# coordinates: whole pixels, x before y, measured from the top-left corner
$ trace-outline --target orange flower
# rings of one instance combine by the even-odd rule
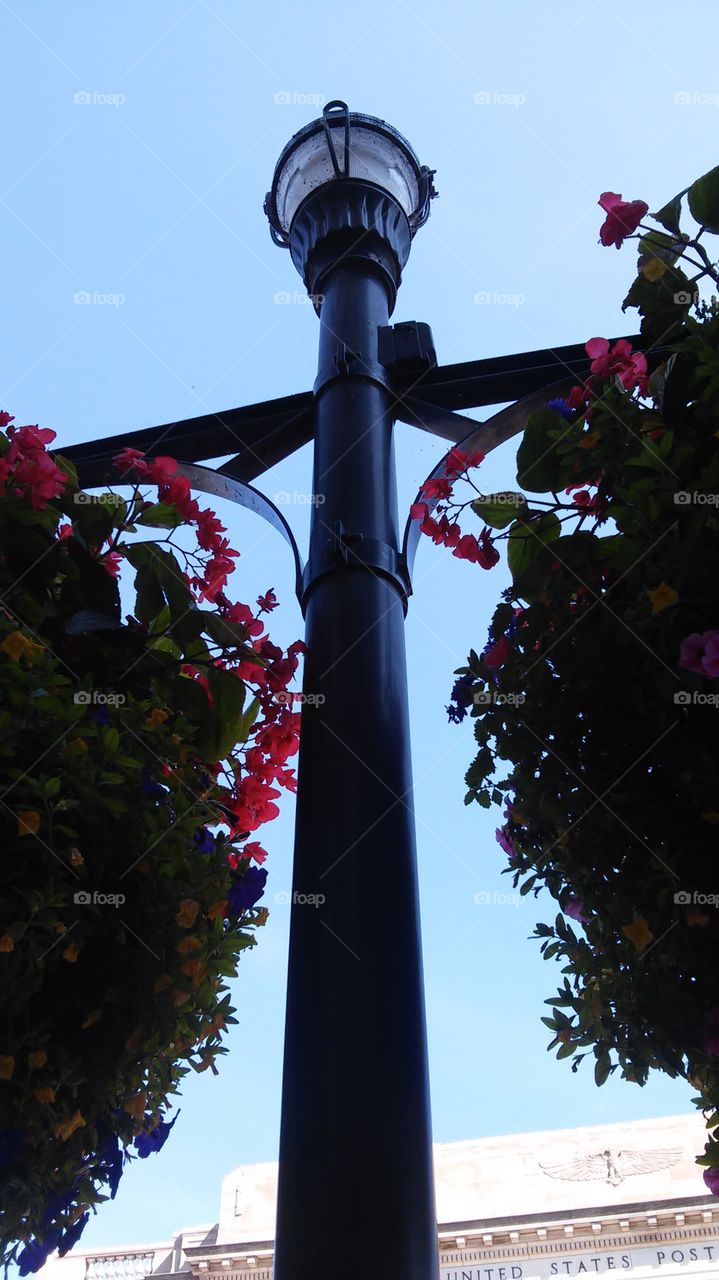
[[[154,708],[148,716],[145,722],[145,727],[152,730],[158,727],[169,718],[169,713],[161,708]]]
[[[153,989],[153,994],[159,994],[172,985],[172,980],[169,974],[164,974],[159,977],[154,984]]]
[[[677,602],[679,598],[678,594],[675,589],[663,582],[655,589],[651,591],[647,591],[647,596],[652,604],[652,612],[657,613]]]
[[[88,746],[85,740],[80,737],[78,737],[65,744],[65,750],[67,751],[88,752]]]
[[[32,641],[18,629],[8,635],[0,647],[13,660],[18,662],[21,656],[27,657],[30,666],[34,663],[43,651],[42,647]]]
[[[85,1020],[81,1025],[81,1029],[87,1029],[97,1023],[102,1016],[103,1012],[102,1009],[96,1009],[89,1013]]]
[[[258,926],[263,926],[269,917],[269,910],[266,906],[258,909],[257,916],[254,923]]]
[[[704,927],[709,924],[710,916],[699,908],[693,908],[688,908],[685,913],[685,919],[688,926],[695,926]]]
[[[14,1072],[15,1058],[11,1055],[0,1055],[0,1079],[11,1079]]]
[[[134,1098],[124,1104],[124,1110],[134,1118],[138,1120],[143,1117],[146,1104],[146,1095],[144,1091],[135,1096]]]
[[[212,904],[207,911],[207,917],[212,920],[224,918],[226,911],[226,900],[223,899]]]
[[[190,993],[175,988],[173,995],[173,1003],[175,1007],[179,1007],[187,1002],[190,998]]]
[[[198,957],[187,961],[181,966],[181,972],[192,978],[194,987],[198,987],[206,971],[206,963]]]
[[[10,934],[5,934],[0,937],[0,952],[13,952],[15,945],[14,940]]]
[[[190,935],[181,940],[177,945],[176,949],[179,954],[186,954],[200,949],[202,945],[201,940],[194,935]]]
[[[28,1054],[28,1064],[31,1069],[39,1069],[47,1065],[48,1057],[46,1050],[38,1050]]]
[[[180,908],[175,918],[178,925],[185,928],[191,928],[195,922],[201,905],[196,900],[190,899],[185,899],[180,904]]]
[[[643,951],[652,940],[654,936],[649,927],[646,919],[642,916],[638,916],[628,925],[624,926],[622,931],[627,938],[632,942],[637,951]]]
[[[32,834],[36,834],[39,828],[41,820],[39,812],[33,810],[31,811],[18,811],[17,815],[18,823],[18,834],[20,837]]]
[[[62,953],[64,959],[69,963],[76,963],[79,953],[79,946],[77,942],[71,941],[64,949]]]
[[[55,1136],[66,1141],[72,1136],[77,1129],[85,1126],[85,1121],[80,1111],[78,1109],[70,1119],[57,1125],[54,1131]]]
[[[82,854],[78,848],[72,847],[70,850],[70,858],[72,866],[84,865],[84,859]]]
[[[47,1105],[55,1103],[55,1092],[53,1088],[49,1087],[42,1087],[34,1090],[34,1097],[39,1103]]]

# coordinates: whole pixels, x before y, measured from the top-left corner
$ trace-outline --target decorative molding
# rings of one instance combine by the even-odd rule
[[[681,1148],[656,1148],[643,1150],[621,1150],[614,1153],[609,1149],[601,1152],[550,1165],[538,1164],[543,1173],[551,1178],[573,1181],[602,1181],[617,1187],[628,1177],[657,1172],[673,1166],[681,1159],[683,1152]]]

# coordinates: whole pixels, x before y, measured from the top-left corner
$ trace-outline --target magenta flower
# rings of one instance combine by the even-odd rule
[[[626,339],[619,339],[611,350],[609,342],[606,338],[592,338],[585,345],[585,349],[592,362],[590,368],[592,374],[603,377],[617,376],[626,390],[630,390],[638,386],[642,394],[646,394],[648,369],[646,357],[641,352],[633,352],[631,345]]]
[[[719,678],[719,630],[710,630],[703,633],[690,633],[681,643],[678,665],[682,668],[710,678]]]
[[[515,858],[515,850],[509,839],[506,826],[505,827],[496,829],[496,838],[501,847],[507,854],[509,858]]]
[[[567,899],[563,909],[564,913],[573,919],[583,924],[587,922],[589,917],[585,915],[583,901],[577,896],[573,894]]]
[[[715,1196],[719,1196],[719,1168],[707,1168],[703,1174],[703,1179],[710,1192]]]
[[[597,203],[606,212],[607,216],[600,229],[600,240],[603,246],[615,245],[619,249],[625,238],[634,232],[648,211],[648,205],[641,200],[623,201],[621,195],[611,192],[604,192]]]
[[[715,1057],[719,1057],[719,1006],[707,1014],[704,1021],[704,1048],[705,1052]]]

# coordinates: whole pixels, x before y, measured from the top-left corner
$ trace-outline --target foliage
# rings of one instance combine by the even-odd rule
[[[115,1194],[129,1147],[141,1158],[162,1147],[172,1126],[166,1111],[189,1069],[215,1071],[224,1033],[235,1020],[226,984],[269,913],[257,905],[265,887],[264,848],[249,835],[277,813],[278,785],[295,788],[288,758],[297,751],[298,725],[287,686],[297,667],[298,644],[286,655],[266,637],[261,616],[277,605],[272,591],[259,599],[257,613],[223,595],[235,557],[213,512],[200,510],[174,461],[126,452],[118,458],[119,476],[133,487],[130,498],[82,493],[70,463],[46,452],[54,433],[34,427],[15,428],[5,413],[0,446],[0,822],[4,867],[0,920],[3,1014],[0,1038],[0,1162],[4,1261],[16,1260],[22,1274],[38,1269],[55,1246],[63,1253],[77,1240],[95,1204]],[[123,565],[134,570],[134,609],[122,620],[119,578]],[[148,501],[140,483],[158,486],[158,500]],[[193,530],[193,547],[183,553],[180,533]]]

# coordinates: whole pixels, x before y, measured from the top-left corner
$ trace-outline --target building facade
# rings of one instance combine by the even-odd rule
[[[705,1132],[700,1115],[693,1115],[440,1144],[434,1146],[441,1278],[445,1280],[548,1280],[614,1274],[631,1280],[719,1280],[719,1200],[707,1193],[695,1156],[704,1148]],[[277,1173],[275,1162],[237,1167],[223,1180],[218,1223],[183,1229],[170,1242],[75,1252],[62,1259],[51,1259],[40,1274],[44,1280],[144,1280],[149,1276],[190,1280],[271,1280]],[[372,1240],[367,1238],[367,1275],[372,1276]],[[318,1208],[317,1232],[322,1238],[321,1212]]]

